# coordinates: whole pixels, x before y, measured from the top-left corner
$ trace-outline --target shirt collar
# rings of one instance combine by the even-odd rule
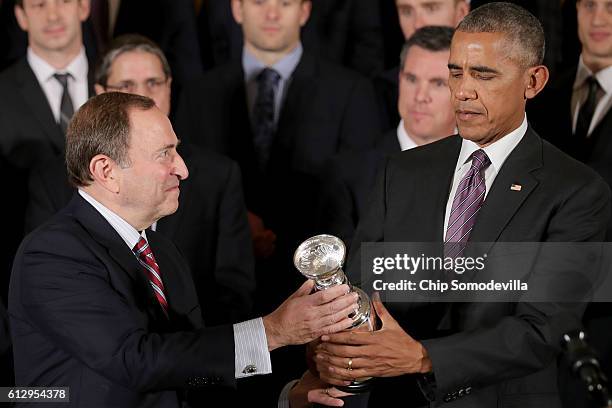
[[[500,170],[506,159],[522,139],[527,131],[528,125],[526,116],[519,127],[485,148],[482,148],[490,159],[491,165],[496,173]],[[481,148],[476,143],[466,139],[463,139],[456,171],[457,173],[470,158],[473,153]]]
[[[142,237],[147,240],[145,229],[141,233],[138,231],[125,220],[102,204],[90,195],[81,189],[77,192],[102,215],[122,238],[131,251]]]
[[[28,47],[27,54],[27,60],[37,79],[41,84],[51,79],[56,72],[64,73],[68,73],[78,82],[87,81],[88,69],[88,63],[85,52],[85,48],[81,47],[78,55],[63,69],[58,70],[52,66],[46,61],[35,53],[30,47]]]
[[[612,93],[612,65],[599,71],[595,76],[600,85],[606,94]],[[574,84],[574,91],[579,90],[584,84],[588,77],[593,75],[592,71],[585,65],[581,56],[579,60],[577,72],[576,77]]]
[[[301,58],[303,53],[303,49],[301,41],[292,51],[282,58],[276,63],[270,67],[279,73],[282,80],[286,81],[291,77]],[[244,47],[242,55],[242,63],[246,82],[251,82],[264,69],[269,67],[258,59]]]
[[[417,143],[415,142],[405,129],[404,124],[404,120],[402,119],[399,124],[397,130],[397,135],[401,150],[403,151],[418,147]]]

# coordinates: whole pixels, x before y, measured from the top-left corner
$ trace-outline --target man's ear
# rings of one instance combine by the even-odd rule
[[[106,92],[103,86],[99,84],[94,84],[94,88],[96,95],[100,95]]]
[[[119,193],[119,180],[120,182],[118,171],[119,167],[116,162],[107,156],[102,154],[98,154],[91,159],[89,166],[90,173],[95,182],[103,188],[115,194]]]
[[[303,27],[307,22],[310,17],[312,8],[312,1],[310,0],[304,0],[301,5],[300,26]]]
[[[16,19],[18,24],[21,29],[22,30],[27,32],[28,30],[28,20],[24,10],[21,6],[15,5],[14,7],[14,11]]]
[[[242,0],[231,0],[231,6],[232,12],[234,19],[238,24],[242,24],[243,20]]]
[[[81,22],[84,22],[89,17],[90,13],[90,0],[79,0],[79,18]]]
[[[458,25],[469,12],[470,10],[470,6],[468,2],[464,0],[459,0],[456,5],[455,16],[455,25]]]
[[[537,66],[529,68],[526,73],[527,77],[527,86],[525,90],[525,99],[532,99],[539,93],[543,90],[548,81],[549,77],[549,72],[546,66],[542,65]]]

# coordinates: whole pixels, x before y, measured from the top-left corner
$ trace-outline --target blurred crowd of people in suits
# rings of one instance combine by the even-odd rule
[[[182,185],[179,211],[151,226],[173,240],[189,263],[206,325],[236,322],[271,310],[298,286],[303,277],[293,267],[292,253],[303,240],[320,232],[338,235],[349,247],[360,218],[364,214],[376,174],[385,156],[439,140],[457,132],[449,99],[447,62],[453,29],[470,10],[488,1],[441,0],[0,0],[0,166],[5,177],[4,236],[0,259],[0,386],[14,383],[6,306],[12,261],[21,239],[66,205],[75,191],[68,181],[63,155],[65,130],[71,116],[93,95],[109,92],[128,92],[149,96],[172,121],[190,176]],[[534,130],[570,155],[592,167],[612,186],[612,6],[604,0],[515,0],[541,20],[547,40],[545,62],[552,75],[544,94],[527,104],[527,117]],[[249,379],[241,385],[246,393],[223,393],[224,399],[256,394],[270,406],[286,382],[304,373],[303,349],[288,348],[273,354],[274,376]],[[591,307],[584,324],[593,331],[594,342],[609,365],[612,340],[609,307]]]

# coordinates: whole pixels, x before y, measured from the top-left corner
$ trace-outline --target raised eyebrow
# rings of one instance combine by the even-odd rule
[[[463,69],[459,66],[455,64],[451,63],[448,64],[448,69],[451,70],[460,70]]]

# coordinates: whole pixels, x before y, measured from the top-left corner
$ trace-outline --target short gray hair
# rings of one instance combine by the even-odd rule
[[[126,52],[137,51],[146,52],[154,55],[158,57],[161,63],[166,79],[171,78],[171,69],[166,57],[160,47],[154,42],[145,36],[137,34],[127,34],[116,37],[110,44],[109,47],[101,59],[96,69],[94,78],[96,83],[106,88],[112,64],[116,58]]]
[[[490,33],[503,33],[518,53],[518,61],[526,68],[541,65],[543,61],[545,52],[545,37],[543,28],[540,22],[533,14],[521,7],[511,3],[503,2],[492,2],[479,7],[470,12],[459,24],[456,31],[471,33],[485,32]]]
[[[443,26],[426,26],[416,30],[412,36],[404,43],[400,56],[400,69],[403,70],[407,55],[411,47],[417,46],[426,50],[434,52],[449,50],[454,32],[454,28]]]

